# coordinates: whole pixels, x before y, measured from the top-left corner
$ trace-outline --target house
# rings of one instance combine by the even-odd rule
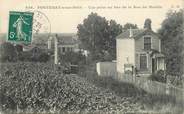
[[[117,50],[117,72],[120,73],[126,73],[126,71],[136,71],[137,74],[147,76],[159,70],[165,70],[165,65],[164,56],[161,51],[161,41],[160,36],[151,29],[151,22],[150,18],[145,20],[144,29],[130,29],[124,32],[117,36],[116,40],[117,44],[116,46]]]
[[[58,36],[58,48],[60,53],[73,52],[77,52],[79,49],[78,45],[77,36],[74,34],[68,34],[66,35]]]
[[[67,52],[75,52],[79,51],[78,43],[76,34],[68,33],[64,33],[66,34],[57,34],[51,38],[49,38],[47,42],[48,44],[48,49],[55,49],[53,48],[54,44],[53,41],[55,41],[51,39],[54,37],[57,38],[58,44],[58,52],[62,54],[65,54]]]

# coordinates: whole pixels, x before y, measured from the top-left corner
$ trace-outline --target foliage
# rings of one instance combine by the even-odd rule
[[[127,30],[131,28],[132,29],[138,29],[137,25],[136,24],[126,23],[123,28],[123,30]]]
[[[78,28],[78,32],[79,40],[81,41],[82,45],[83,48],[89,50],[89,51],[93,57],[99,59],[100,56],[105,53],[107,48],[105,47],[107,46],[106,42],[108,38],[108,21],[106,19],[99,16],[95,13],[90,13],[92,14],[88,15],[88,18],[84,19],[83,24],[79,24],[77,28]]]
[[[123,113],[128,112],[136,112],[142,110],[153,110],[158,112],[158,109],[148,108],[148,106],[153,107],[158,106],[159,110],[164,106],[168,105],[172,99],[172,97],[163,96],[151,95],[136,87],[131,84],[127,83],[120,82],[111,78],[98,77],[95,73],[93,69],[86,70],[87,74],[80,75],[83,77],[72,75],[63,75],[61,70],[52,70],[56,67],[52,64],[44,63],[36,63],[23,62],[19,63],[2,63],[0,71],[1,72],[0,79],[0,111],[13,110],[18,111],[23,113],[48,112],[57,113],[78,112],[82,113],[83,112],[103,112],[103,113],[111,111],[113,112],[122,111]],[[182,108],[182,106],[174,106],[178,108],[173,112],[176,114],[179,108]],[[171,104],[169,111],[173,108]],[[164,101],[164,105],[160,103]]]
[[[156,81],[166,83],[166,77],[164,75],[164,71],[162,70],[161,70],[157,71],[157,72],[152,74],[152,75],[148,78],[154,81]]]
[[[133,28],[131,29],[136,29],[137,27],[137,25],[136,24],[126,23],[123,27],[114,20],[107,20],[103,17],[100,16],[96,13],[91,13],[85,20],[84,18],[83,24],[79,24],[77,28],[78,28],[78,34],[81,45],[82,48],[87,50],[90,52],[90,56],[92,56],[92,59],[95,60],[105,61],[114,60],[116,59],[116,38],[119,34],[128,29]]]
[[[16,61],[17,60],[17,56],[18,54],[15,47],[13,46],[14,45],[8,42],[6,42],[0,45],[0,59],[2,62],[9,61]]]
[[[65,63],[63,64],[68,63],[77,65],[81,64],[85,64],[86,57],[84,55],[83,56],[81,52],[74,52],[70,51],[72,52],[66,52],[65,54],[61,54],[60,57],[60,59],[61,63]]]
[[[100,88],[87,81],[85,78],[74,75],[63,75],[60,69],[57,71],[53,70],[55,66],[53,64],[43,63],[28,63],[5,63],[1,64],[2,69],[0,69],[1,74],[0,79],[0,100],[1,98],[0,106],[0,110],[18,110],[25,111],[22,113],[31,112],[41,112],[45,111],[50,112],[48,111],[57,112],[75,112],[88,111],[86,112],[101,111],[105,112],[112,111],[121,111],[125,112],[130,111],[138,111],[140,107],[139,104],[134,104],[131,100],[131,98],[125,98],[117,96],[116,94],[107,89]]]
[[[30,61],[41,62],[45,62],[49,61],[50,57],[47,52],[47,51],[40,50],[39,48],[38,48],[40,51],[35,53],[35,52],[32,51],[34,50],[28,51],[23,52],[23,46],[22,46],[18,44],[14,45],[8,42],[6,42],[0,45],[0,61],[3,62],[8,62],[23,61]]]
[[[85,20],[84,18],[83,24],[79,24],[77,28],[78,28],[78,33],[79,39],[81,42],[81,44],[84,49],[89,50],[90,54],[94,60],[104,59],[103,57],[107,55],[108,57],[108,55],[112,56],[110,58],[111,60],[115,59],[115,52],[116,42],[115,37],[121,33],[122,31],[122,27],[119,23],[118,25],[114,20],[107,21],[105,18],[98,15],[96,14],[98,13],[91,13]]]
[[[50,57],[48,54],[49,53],[44,52],[40,54],[38,60],[40,62],[45,62],[49,61]]]
[[[28,51],[29,52],[21,52],[19,55],[18,60],[21,61],[32,61],[32,57],[31,59],[32,53]]]
[[[184,42],[183,41],[183,10],[177,11],[179,12],[172,11],[167,14],[167,18],[162,22],[162,26],[160,30],[159,31],[160,36],[161,34],[162,40],[162,49],[166,57],[166,61],[167,73],[170,75],[176,75],[181,76],[183,73],[183,59],[184,55],[183,46]]]
[[[39,51],[38,52],[34,52],[33,50],[22,52],[19,54],[18,60],[21,61],[26,61],[29,62],[27,61],[32,62],[46,62],[50,60],[50,56],[47,51],[39,49],[38,48]]]
[[[169,113],[173,112],[171,113],[181,114],[179,113],[183,112],[183,108],[179,108],[181,104],[183,107],[183,104],[177,103],[176,104],[176,99],[172,96],[167,95],[153,94],[148,93],[140,88],[131,83],[128,83],[117,80],[112,77],[98,76],[96,72],[94,71],[96,70],[94,64],[92,64],[90,65],[84,66],[81,70],[79,76],[85,77],[88,81],[96,85],[100,88],[104,88],[109,89],[119,96],[123,97],[127,97],[127,96],[131,98],[133,103],[139,103],[143,105],[139,105],[142,110],[151,110],[157,112],[161,111],[159,110],[168,111]],[[162,72],[161,70],[160,72]],[[167,110],[166,108],[167,106]],[[162,111],[161,113],[163,113]],[[169,105],[171,106],[168,106]]]

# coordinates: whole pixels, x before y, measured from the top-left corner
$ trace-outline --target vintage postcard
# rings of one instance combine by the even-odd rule
[[[183,31],[184,29],[183,0],[85,0],[1,0],[0,3],[0,97],[0,114],[48,114],[52,113],[63,114],[134,114],[184,114],[184,45]]]

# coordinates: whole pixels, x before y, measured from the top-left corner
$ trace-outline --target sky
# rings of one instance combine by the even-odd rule
[[[146,18],[150,18],[152,21],[152,30],[157,31],[161,26],[162,21],[166,18],[166,15],[169,10],[178,10],[182,8],[183,6],[183,0],[0,0],[0,33],[7,33],[8,31],[9,11],[30,11],[35,12],[39,11],[46,16],[42,18],[49,20],[48,22],[43,20],[38,20],[44,25],[42,26],[51,27],[50,32],[55,33],[76,33],[77,31],[77,25],[83,22],[84,18],[86,18],[91,12],[95,12],[99,15],[106,18],[108,20],[114,19],[116,22],[122,25],[126,24],[127,22],[135,24],[137,24],[139,28],[143,28],[143,25]],[[52,9],[45,8],[47,9],[38,9],[38,7],[47,7],[45,6],[49,6],[53,7],[55,6],[60,7],[60,8],[56,9],[50,8]],[[143,8],[143,6],[145,6],[148,8]],[[71,9],[67,9],[68,6]]]

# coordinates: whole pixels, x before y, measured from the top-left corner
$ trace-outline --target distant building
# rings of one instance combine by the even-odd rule
[[[63,34],[55,34],[55,36],[53,35],[49,36],[51,37],[47,39],[47,45],[48,49],[52,49],[50,50],[54,49],[53,46],[54,48],[54,43],[53,43],[55,38],[57,38],[58,42],[58,52],[62,54],[65,54],[67,52],[78,52],[79,50],[78,44],[79,44],[78,42],[77,35],[73,33],[67,33]]]
[[[77,38],[77,36],[73,34],[69,34],[65,35],[58,35],[57,40],[58,38],[58,49],[59,53],[62,53],[63,54],[67,52],[78,52],[79,50]]]
[[[159,70],[165,70],[165,65],[164,56],[161,52],[161,40],[159,35],[153,31],[151,29],[151,20],[147,21],[145,21],[145,25],[144,29],[131,29],[124,32],[118,36],[117,37],[116,42],[117,40],[117,46],[116,44],[117,50],[117,69],[118,73],[124,73],[128,70],[136,70],[138,74],[143,75],[149,75]]]

